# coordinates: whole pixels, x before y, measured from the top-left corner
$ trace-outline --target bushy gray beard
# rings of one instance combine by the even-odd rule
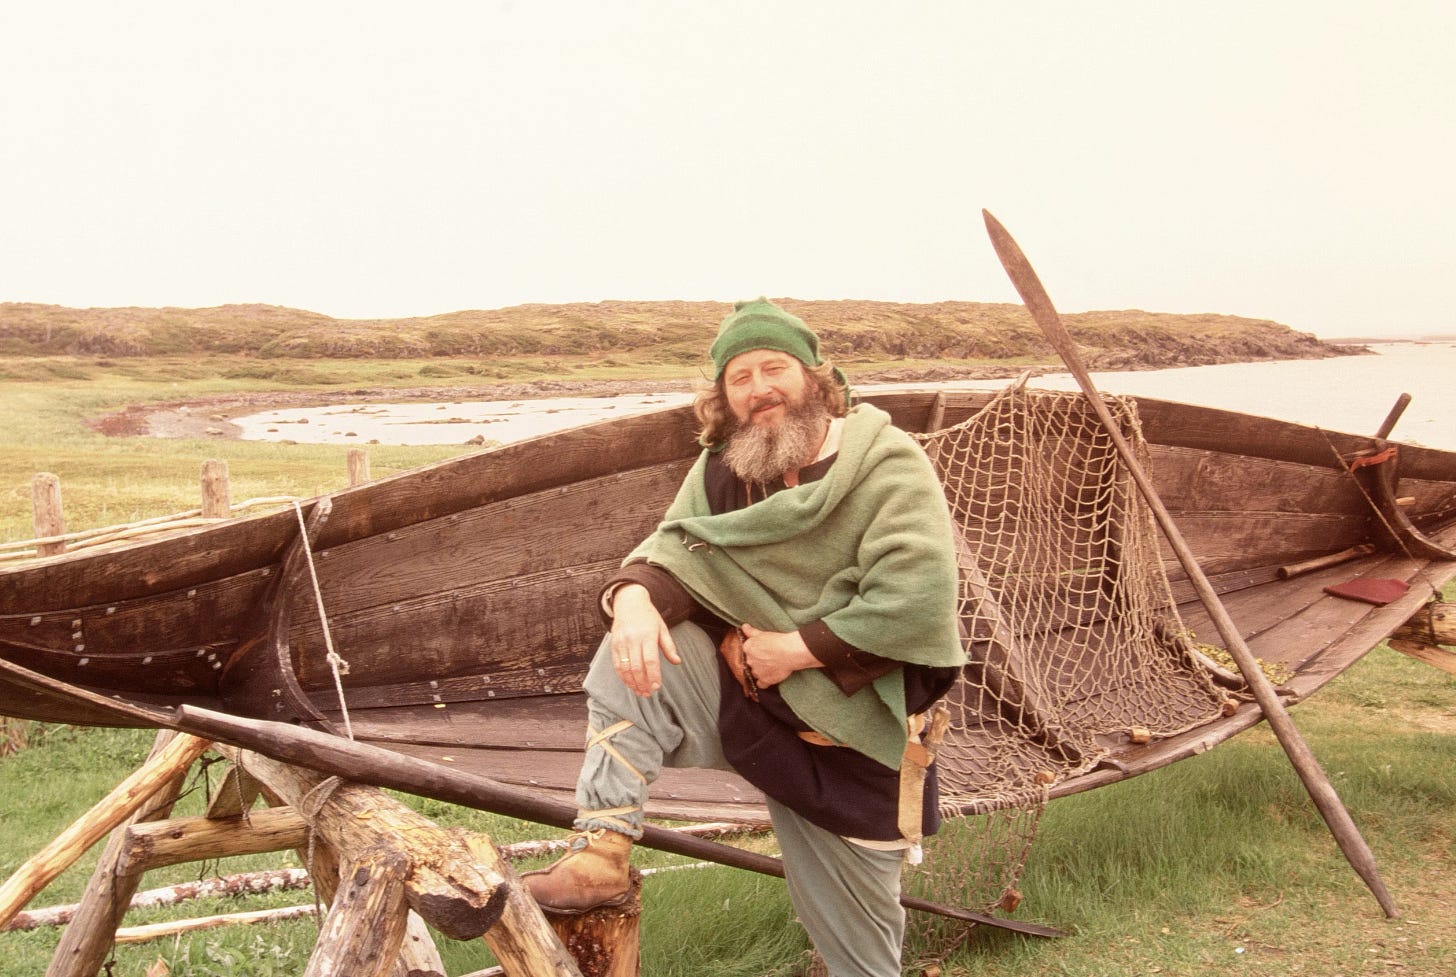
[[[801,404],[791,406],[783,421],[777,426],[763,426],[750,423],[735,425],[723,454],[723,460],[730,470],[742,480],[757,484],[767,484],[776,480],[792,469],[797,469],[811,462],[822,442],[830,415],[821,398],[809,394]]]

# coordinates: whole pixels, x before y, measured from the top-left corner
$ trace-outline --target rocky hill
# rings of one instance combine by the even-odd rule
[[[699,363],[718,323],[732,308],[726,303],[670,301],[608,301],[559,305],[529,305],[401,319],[342,320],[311,312],[267,305],[231,305],[209,308],[75,308],[27,303],[0,303],[0,357],[75,356],[122,357],[227,354],[273,358],[496,358],[588,354],[612,355],[636,363]],[[861,301],[805,301],[782,299],[780,304],[812,325],[833,357],[843,363],[896,360],[1037,361],[1056,357],[1022,306],[1011,304],[960,302],[920,304]],[[1214,314],[1188,315],[1125,310],[1063,314],[1069,329],[1095,369],[1132,369],[1268,359],[1318,358],[1352,352],[1274,322]]]

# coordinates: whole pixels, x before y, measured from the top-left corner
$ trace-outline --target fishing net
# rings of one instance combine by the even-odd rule
[[[937,755],[943,813],[953,819],[927,843],[925,863],[905,879],[907,889],[929,900],[988,910],[1014,908],[1021,871],[1050,786],[1095,767],[1132,738],[1169,736],[1218,716],[1224,697],[1196,658],[1181,626],[1161,557],[1154,518],[1091,406],[1081,395],[1029,390],[1020,382],[999,393],[982,411],[952,427],[918,437],[942,478],[956,531],[963,638],[970,663],[947,699],[952,723]],[[967,929],[918,913],[919,952],[934,954],[938,943],[963,938]],[[1108,397],[1107,404],[1128,443],[1145,462],[1146,452],[1133,402]]]

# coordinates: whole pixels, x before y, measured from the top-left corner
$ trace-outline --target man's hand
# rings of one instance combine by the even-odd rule
[[[744,638],[743,645],[748,666],[758,687],[763,688],[778,684],[794,672],[804,669],[822,667],[823,663],[809,650],[798,631],[785,633],[764,631],[745,623],[740,629]]]
[[[661,657],[673,664],[681,664],[670,630],[652,602],[648,590],[640,584],[624,584],[612,596],[613,621],[610,636],[610,647],[616,672],[627,687],[640,696],[649,696],[661,687]]]

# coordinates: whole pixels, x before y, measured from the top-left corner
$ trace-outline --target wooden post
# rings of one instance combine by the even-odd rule
[[[406,934],[406,881],[412,870],[411,859],[404,848],[379,845],[355,856],[345,867],[338,890],[320,930],[316,946],[303,977],[388,977]]]
[[[224,519],[230,516],[231,510],[228,465],[225,460],[211,459],[203,463],[201,474],[201,491],[202,495],[201,514],[204,518]]]
[[[446,977],[445,965],[426,923],[414,910],[408,910],[405,936],[401,946],[398,960],[392,977]]]
[[[181,733],[135,772],[124,780],[86,814],[19,868],[0,888],[0,924],[7,922],[34,896],[97,841],[144,805],[149,798],[186,770],[210,745],[209,741]]]
[[[369,456],[366,449],[358,448],[351,448],[347,453],[347,461],[350,487],[364,484],[370,480]]]
[[[270,792],[304,814],[315,834],[335,852],[359,852],[392,848],[408,855],[410,868],[404,885],[406,903],[438,931],[458,940],[482,936],[512,977],[555,977],[581,974],[512,868],[502,860],[488,837],[442,828],[375,788],[344,782],[258,754],[228,749],[229,754]]]
[[[58,537],[65,533],[60,484],[57,475],[42,472],[32,477],[33,524],[35,536],[39,539]],[[66,552],[65,541],[39,542],[36,549],[39,556],[49,556]]]

